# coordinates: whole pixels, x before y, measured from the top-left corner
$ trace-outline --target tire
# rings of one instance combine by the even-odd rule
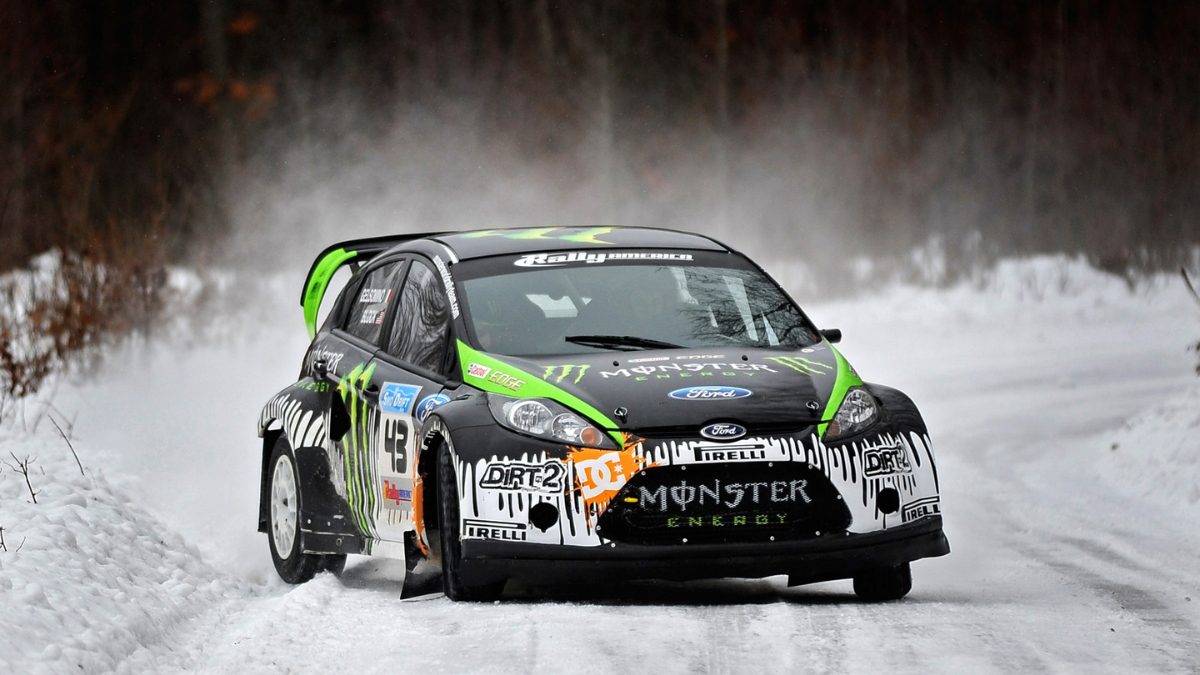
[[[269,473],[267,498],[269,502],[268,527],[268,540],[273,564],[281,579],[290,584],[299,584],[309,581],[317,572],[326,571],[340,576],[347,558],[344,554],[317,555],[304,553],[299,550],[300,524],[303,513],[299,478],[294,455],[286,439],[281,435],[275,445],[268,466]]]
[[[869,602],[881,602],[898,600],[910,593],[912,582],[910,564],[906,562],[898,566],[877,568],[862,572],[853,577],[853,587],[856,594],[860,599]]]
[[[438,516],[443,585],[445,596],[453,601],[491,601],[499,599],[506,581],[502,580],[482,584],[469,582],[462,573],[462,558],[457,478],[450,448],[444,441],[437,450]]]

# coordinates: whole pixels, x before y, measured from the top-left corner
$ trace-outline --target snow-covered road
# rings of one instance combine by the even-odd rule
[[[120,375],[68,393],[62,406],[77,405],[80,454],[103,455],[112,489],[139,495],[148,510],[199,549],[204,561],[188,568],[188,592],[163,613],[165,625],[117,641],[44,635],[61,649],[0,641],[0,665],[15,654],[17,670],[121,669],[131,671],[293,672],[329,670],[422,671],[889,672],[1200,672],[1200,389],[1184,346],[1200,332],[1200,322],[1181,291],[1165,281],[1131,294],[1119,281],[1060,261],[1042,261],[1000,270],[992,286],[941,291],[898,289],[876,298],[808,306],[816,322],[845,329],[844,352],[866,378],[899,386],[914,398],[926,416],[939,457],[946,529],[954,552],[948,557],[914,563],[914,592],[903,602],[869,606],[856,601],[847,581],[787,589],[782,578],[559,588],[515,588],[501,604],[454,604],[420,586],[436,587],[436,578],[419,578],[402,598],[397,563],[355,559],[340,580],[326,575],[295,589],[271,579],[265,541],[251,531],[257,461],[250,421],[271,389],[293,375],[297,351],[263,339],[241,354],[202,349],[176,363],[188,381],[152,382],[159,362],[137,364],[138,377]],[[31,572],[0,555],[0,592],[20,596]],[[150,413],[133,408],[138,396],[157,400]],[[6,605],[2,628],[23,620]],[[245,365],[261,356],[270,367]]]

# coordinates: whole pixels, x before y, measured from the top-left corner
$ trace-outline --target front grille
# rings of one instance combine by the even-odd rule
[[[798,420],[793,422],[775,423],[743,424],[747,430],[747,437],[762,436],[776,436],[807,435],[820,420]],[[640,426],[630,432],[641,438],[687,440],[696,438],[702,425],[696,425],[656,426],[658,427]],[[717,418],[710,421],[722,421],[723,418]]]
[[[799,463],[746,463],[653,467],[634,476],[618,493],[598,521],[597,533],[609,540],[634,544],[718,543],[781,541],[814,538],[820,533],[845,531],[851,520],[850,512],[830,482],[819,472]]]

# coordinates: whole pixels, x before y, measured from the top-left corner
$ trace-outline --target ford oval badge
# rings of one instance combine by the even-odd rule
[[[745,427],[734,423],[714,423],[703,427],[700,431],[701,436],[708,439],[721,442],[737,440],[746,435],[747,431]]]
[[[689,400],[727,400],[744,398],[753,395],[750,390],[738,387],[720,386],[695,386],[672,391],[668,394],[672,399]]]

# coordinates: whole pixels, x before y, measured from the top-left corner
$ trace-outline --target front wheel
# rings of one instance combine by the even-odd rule
[[[444,593],[449,599],[457,601],[491,601],[500,597],[505,584],[504,580],[487,583],[472,583],[462,574],[462,556],[460,532],[459,499],[456,475],[451,452],[447,443],[443,442],[437,450],[438,516]]]
[[[902,598],[910,592],[912,585],[910,564],[906,562],[901,565],[877,568],[861,572],[853,577],[853,587],[856,594],[860,599],[870,602],[879,602],[897,600]]]
[[[301,494],[294,455],[286,439],[282,435],[276,443],[269,463],[270,471],[270,526],[268,538],[273,563],[280,577],[286,582],[292,584],[304,583],[321,571],[330,571],[336,575],[342,572],[346,559],[345,554],[329,555],[304,554],[300,549]]]

